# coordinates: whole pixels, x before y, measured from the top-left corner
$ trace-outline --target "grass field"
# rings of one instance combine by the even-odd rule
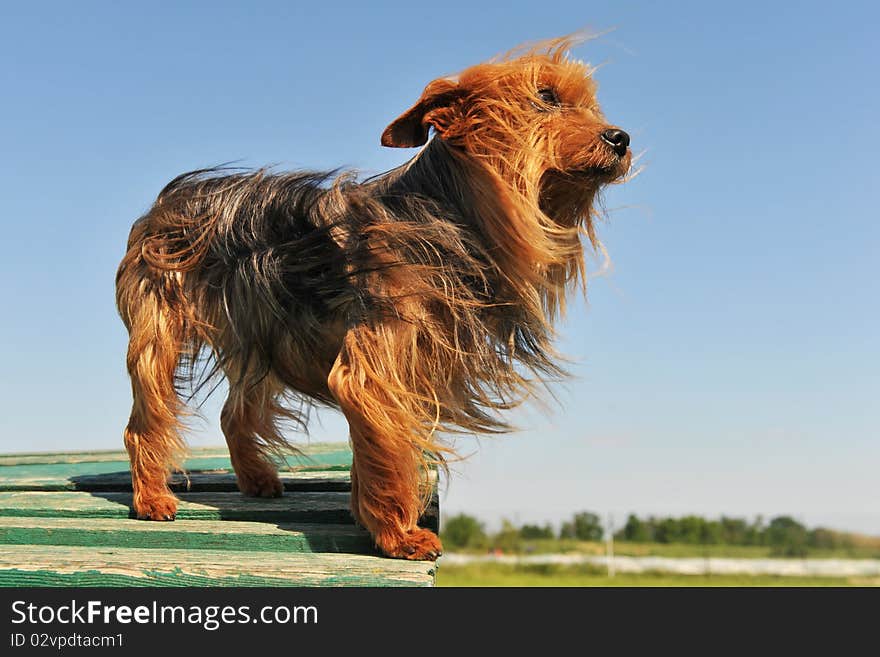
[[[776,556],[770,546],[752,546],[717,544],[700,545],[676,543],[637,543],[616,541],[614,545],[614,554],[621,556],[695,557],[760,558],[770,558]],[[575,553],[597,555],[605,555],[607,548],[606,543],[555,539],[523,540],[524,551],[531,554],[554,553]],[[880,544],[869,543],[846,548],[830,549],[810,549],[806,555],[810,558],[831,558],[850,559],[869,558],[880,559]],[[485,553],[485,550],[478,550],[474,553]]]
[[[624,573],[609,578],[604,569],[593,566],[523,565],[492,564],[472,564],[459,566],[441,565],[437,572],[436,585],[443,587],[600,587],[616,586],[655,587],[717,587],[732,586],[736,587],[853,586],[880,586],[880,578],[809,577],[728,575],[683,575],[660,573],[628,574]]]

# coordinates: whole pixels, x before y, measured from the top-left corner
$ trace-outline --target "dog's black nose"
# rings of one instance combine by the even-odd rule
[[[601,136],[602,140],[611,146],[616,154],[621,157],[625,155],[630,142],[630,136],[625,131],[615,128],[604,131]]]

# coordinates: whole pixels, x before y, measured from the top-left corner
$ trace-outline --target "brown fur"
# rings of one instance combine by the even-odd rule
[[[444,461],[443,433],[504,431],[510,428],[497,414],[534,394],[536,384],[563,375],[552,347],[553,321],[564,311],[566,290],[584,282],[583,235],[595,245],[593,202],[602,185],[621,180],[630,167],[631,153],[614,147],[602,135],[611,128],[597,107],[590,69],[566,56],[572,40],[561,38],[431,82],[415,105],[386,128],[381,143],[394,147],[426,146],[404,166],[360,183],[348,175],[207,170],[181,175],[164,189],[149,212],[135,223],[117,277],[117,306],[130,335],[127,364],[133,387],[133,410],[123,437],[131,459],[135,511],[142,519],[173,520],[177,503],[166,484],[167,473],[181,464],[181,384],[201,385],[219,373],[229,380],[229,395],[220,417],[241,491],[252,496],[280,496],[283,490],[269,455],[286,446],[279,423],[307,418],[295,404],[321,403],[341,409],[349,423],[352,449],[352,514],[368,530],[384,555],[413,559],[436,558],[442,548],[435,534],[416,525],[427,499],[426,466]],[[198,374],[206,349],[213,367]]]

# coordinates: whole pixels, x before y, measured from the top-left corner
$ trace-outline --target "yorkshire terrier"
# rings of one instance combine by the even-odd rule
[[[538,383],[564,374],[552,345],[554,322],[564,310],[566,293],[584,283],[584,241],[596,247],[594,202],[603,186],[623,180],[631,165],[628,134],[605,119],[597,103],[591,68],[567,55],[575,41],[563,38],[521,50],[429,83],[418,101],[385,129],[380,143],[393,148],[424,147],[403,166],[359,182],[350,174],[209,169],[185,173],[166,185],[149,211],[135,222],[117,276],[117,307],[130,334],[127,361],[133,392],[133,409],[123,437],[131,462],[134,513],[145,520],[173,520],[178,502],[165,483],[171,470],[180,467],[184,451],[180,420],[186,408],[180,387],[196,378],[200,354],[210,354],[210,372],[225,375],[230,389],[220,418],[240,490],[247,495],[276,498],[283,492],[271,455],[287,445],[279,426],[285,420],[305,420],[299,404],[319,403],[340,409],[350,425],[352,513],[386,556],[410,559],[436,559],[442,547],[436,534],[417,525],[430,493],[428,475],[450,450],[442,434],[498,432],[511,428],[498,414],[532,395]]]

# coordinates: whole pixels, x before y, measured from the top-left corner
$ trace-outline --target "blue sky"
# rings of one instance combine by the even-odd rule
[[[880,430],[880,313],[878,309],[878,103],[876,26],[880,15],[876,3],[711,3],[563,2],[481,4],[448,2],[419,6],[413,3],[232,3],[5,3],[0,10],[0,217],[3,239],[0,279],[4,309],[0,330],[0,447],[2,451],[118,448],[131,401],[124,363],[126,336],[113,304],[113,278],[130,226],[169,179],[181,171],[232,160],[294,168],[354,167],[367,174],[389,169],[414,153],[379,147],[382,128],[415,100],[425,83],[526,42],[585,28],[614,31],[577,49],[575,55],[598,65],[599,97],[608,117],[629,132],[647,167],[638,178],[605,194],[609,217],[599,230],[613,263],[610,272],[591,280],[588,302],[576,302],[562,329],[561,349],[573,358],[575,379],[555,389],[560,401],[543,412],[519,412],[522,433],[459,443],[473,457],[456,465],[443,499],[445,513],[470,512],[495,525],[504,516],[523,522],[559,521],[584,508],[611,514],[621,523],[625,513],[792,514],[804,521],[880,534]],[[204,407],[209,420],[193,433],[191,444],[221,444],[215,399]],[[324,412],[312,439],[345,439],[344,423]]]

